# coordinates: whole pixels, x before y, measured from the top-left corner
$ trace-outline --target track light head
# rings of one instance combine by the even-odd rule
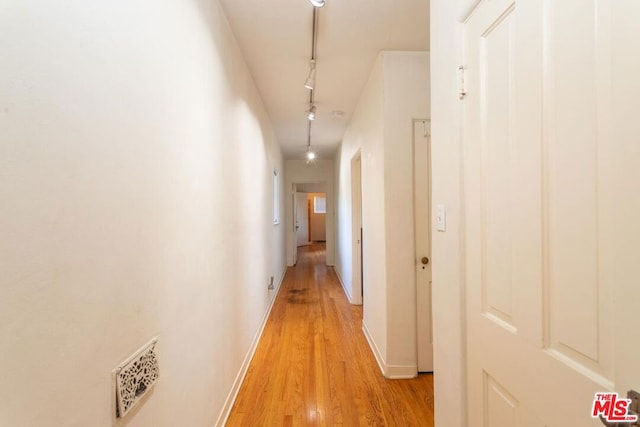
[[[305,82],[305,88],[310,89],[308,90],[313,90],[315,85],[315,70],[311,70],[311,71],[308,77]]]
[[[324,6],[326,2],[324,1],[326,0],[309,0],[311,4],[315,7],[319,8]]]
[[[315,105],[312,105],[309,111],[307,116],[308,120],[312,120],[311,121],[315,120],[316,114],[316,109]]]
[[[315,60],[311,60],[310,67],[310,72],[305,82],[305,88],[310,89],[308,90],[313,90],[315,86],[316,74],[315,64]]]

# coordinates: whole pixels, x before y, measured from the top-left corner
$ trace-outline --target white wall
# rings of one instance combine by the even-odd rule
[[[275,276],[277,285],[284,272],[284,225],[272,225],[272,169],[283,170],[283,162],[262,102],[217,1],[56,1],[29,0],[2,4],[0,51],[0,272],[0,426],[111,426],[111,369],[153,336],[159,335],[160,380],[148,399],[131,415],[127,426],[212,426],[222,412],[275,294],[267,290],[268,276]]]
[[[382,55],[379,55],[373,68],[345,134],[342,143],[337,151],[335,160],[338,216],[337,214],[336,263],[335,269],[340,278],[346,293],[352,303],[362,303],[358,300],[360,289],[354,289],[352,265],[352,216],[351,161],[359,152],[362,159],[362,169],[363,205],[367,206],[367,210],[363,213],[363,229],[376,230],[384,230],[384,152],[383,148],[384,128],[384,105]],[[365,262],[363,266],[369,303],[379,308],[378,316],[368,321],[368,327],[375,330],[377,336],[384,337],[379,345],[386,345],[386,304],[386,290],[384,278],[386,273],[384,233],[375,232],[367,234],[363,247]]]
[[[417,331],[416,308],[415,263],[415,240],[413,192],[413,142],[414,130],[413,119],[426,119],[430,117],[429,106],[429,54],[425,52],[385,52],[384,63],[385,124],[384,129],[385,149],[384,153],[385,165],[385,208],[387,275],[387,297],[389,330],[387,359],[389,373],[397,369],[399,375],[406,375],[410,370],[417,369],[417,352],[416,339]]]
[[[287,232],[286,244],[287,258],[287,265],[292,266],[293,262],[294,252],[297,248],[294,244],[295,236],[294,229],[292,187],[293,184],[315,184],[324,183],[326,187],[308,186],[300,187],[307,191],[313,191],[319,188],[323,188],[326,193],[327,201],[327,212],[325,217],[327,234],[326,237],[326,264],[333,267],[335,261],[334,250],[334,182],[333,161],[329,160],[316,160],[309,164],[304,160],[285,160],[285,221]]]
[[[389,377],[414,376],[417,372],[416,340],[415,267],[412,190],[413,186],[413,119],[429,118],[429,54],[425,52],[381,52],[346,133],[336,159],[338,174],[338,244],[336,269],[351,300],[355,301],[352,274],[351,193],[351,159],[361,150],[362,163],[363,251],[364,314],[363,326],[383,372]]]

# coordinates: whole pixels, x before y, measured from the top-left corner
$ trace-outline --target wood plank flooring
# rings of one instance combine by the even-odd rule
[[[388,380],[383,377],[361,329],[362,307],[349,304],[333,270],[325,266],[324,243],[299,248],[298,265],[288,269],[262,337],[226,426],[309,426],[313,425],[348,426],[433,426],[433,375],[423,374],[412,380]]]

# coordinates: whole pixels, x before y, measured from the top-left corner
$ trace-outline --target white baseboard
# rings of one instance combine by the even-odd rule
[[[334,266],[333,269],[334,273],[335,271],[336,277],[337,277],[350,304],[354,304],[354,301],[352,296],[345,286],[343,281],[338,271]]]
[[[248,352],[245,357],[221,412],[215,424],[216,427],[223,427],[227,421],[239,392],[241,386],[244,380],[250,364],[258,345],[272,309],[286,274],[287,268],[285,268],[276,288],[272,299],[263,319],[262,323],[253,340]]]
[[[418,374],[417,365],[387,365],[385,377],[389,379],[405,379],[416,378]]]
[[[362,327],[363,332],[372,351],[380,369],[383,375],[386,377],[385,369],[386,365],[386,361],[385,360],[374,341],[364,321],[363,320]]]
[[[417,365],[388,365],[372,337],[364,321],[362,325],[363,332],[372,351],[380,369],[384,377],[390,379],[405,379],[414,378],[418,375]]]

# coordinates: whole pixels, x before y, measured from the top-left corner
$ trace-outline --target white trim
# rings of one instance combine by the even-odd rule
[[[337,269],[334,267],[333,269],[336,275],[348,300],[350,304],[355,305],[352,295],[348,290],[345,285]]]
[[[362,189],[362,148],[358,147],[356,153],[351,157],[349,173],[351,192],[351,213],[350,217],[351,223],[351,277],[352,301],[358,304],[363,304],[363,286],[364,282],[363,273],[363,265],[364,261],[363,252],[362,218],[363,212]],[[357,173],[354,172],[357,168]]]
[[[362,329],[364,334],[377,362],[382,373],[386,378],[386,373],[385,369],[386,365],[386,361],[385,360],[374,341],[364,321],[362,323]]]
[[[389,379],[409,379],[416,378],[418,374],[417,365],[387,365],[386,369],[387,373],[386,373],[385,377]]]
[[[418,373],[417,364],[411,365],[387,365],[386,361],[375,343],[366,325],[363,320],[362,329],[365,336],[383,376],[388,379],[409,379],[417,377]]]
[[[266,312],[261,325],[255,336],[238,373],[220,414],[215,424],[216,427],[223,427],[227,422],[232,409],[251,362],[261,338],[272,309],[282,284],[287,271],[286,266],[274,292],[274,295]]]
[[[281,205],[280,186],[280,179],[279,174],[276,168],[273,168],[273,202],[273,224],[276,225],[280,223],[280,219],[281,213],[280,209]]]
[[[466,23],[471,17],[482,1],[483,0],[467,0],[467,6],[465,7],[460,15],[459,20],[460,23]]]

